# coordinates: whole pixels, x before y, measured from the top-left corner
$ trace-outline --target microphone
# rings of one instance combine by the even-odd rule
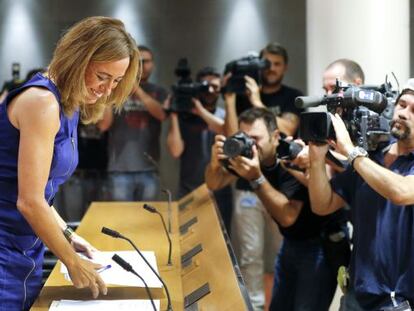
[[[172,249],[172,245],[171,241],[170,236],[166,227],[166,225],[163,217],[161,213],[154,207],[144,203],[143,208],[146,210],[152,213],[155,213],[159,215],[162,221],[163,226],[169,243],[169,249],[168,260],[167,265],[170,266],[172,265],[171,259]]]
[[[101,232],[105,234],[106,235],[108,235],[115,238],[120,238],[122,237],[120,233],[111,229],[104,227],[103,226]]]
[[[105,234],[115,238],[119,238],[125,240],[130,243],[144,261],[160,281],[164,287],[167,297],[167,311],[173,311],[171,303],[171,300],[168,288],[163,280],[160,276],[151,265],[132,241],[128,238],[124,236],[120,233],[114,230],[104,227],[103,226],[101,232]]]
[[[172,199],[172,195],[170,190],[166,189],[162,189],[162,192],[167,194],[168,198],[168,231],[171,235],[172,231],[171,226],[172,210],[171,207]]]
[[[125,270],[132,273],[138,277],[143,283],[154,310],[155,311],[157,310],[150,291],[148,286],[144,279],[133,269],[131,265],[118,255],[116,254],[114,254],[112,258],[113,262],[114,261]]]

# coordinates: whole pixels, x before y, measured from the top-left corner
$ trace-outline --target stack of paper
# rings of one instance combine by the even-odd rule
[[[154,311],[153,306],[149,300],[90,300],[86,301],[66,300],[59,301],[53,301],[48,311],[95,311],[93,310],[102,311],[115,311],[113,310],[122,311],[138,310],[143,311]],[[156,310],[160,310],[160,300],[154,300]]]
[[[130,264],[133,268],[145,281],[150,288],[161,288],[162,284],[156,276],[142,259],[136,251],[117,251],[115,252],[96,252],[93,260],[92,261],[100,264],[106,267],[110,267],[100,272],[98,271],[104,282],[108,285],[133,286],[138,287],[144,287],[143,282],[135,275],[130,272],[125,271],[125,270],[112,260],[112,256],[116,253],[123,259]],[[158,272],[155,253],[150,251],[142,251],[144,256],[154,269],[154,270]],[[67,280],[71,280],[66,267],[62,262],[61,267],[61,271]]]

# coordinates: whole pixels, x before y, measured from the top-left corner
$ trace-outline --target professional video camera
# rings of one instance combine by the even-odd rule
[[[297,97],[294,104],[299,108],[305,108],[323,105],[327,106],[327,111],[333,113],[339,113],[343,119],[352,140],[355,144],[369,151],[375,150],[381,145],[389,141],[390,137],[390,128],[389,123],[392,118],[395,101],[399,92],[392,90],[391,84],[387,81],[383,84],[379,86],[372,86],[368,85],[358,86],[342,83],[337,80],[334,94],[321,97],[309,96],[301,97]],[[305,141],[324,142],[328,139],[335,139],[335,135],[329,114],[326,112],[306,112],[301,114],[300,129],[300,137]]]
[[[170,110],[176,112],[186,112],[190,113],[193,107],[192,98],[198,98],[201,94],[209,92],[209,86],[206,81],[202,82],[193,82],[191,78],[191,71],[186,58],[181,58],[178,62],[177,66],[174,72],[179,79],[177,83],[172,86],[173,95]]]
[[[244,77],[247,76],[253,78],[260,86],[261,82],[261,74],[263,70],[270,67],[270,63],[267,59],[262,59],[256,56],[248,56],[237,60],[229,62],[225,67],[225,74],[231,72],[232,76],[227,83],[226,88],[225,88],[227,92],[233,92],[237,94],[242,95],[246,93],[246,89],[245,84],[246,82]]]

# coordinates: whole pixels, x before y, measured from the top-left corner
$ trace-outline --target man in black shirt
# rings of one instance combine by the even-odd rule
[[[302,92],[294,88],[282,84],[283,79],[288,69],[288,62],[289,60],[287,50],[277,42],[270,43],[260,51],[260,57],[269,61],[270,67],[262,72],[262,85],[257,85],[256,81],[250,77],[245,77],[247,93],[246,96],[238,96],[236,101],[236,94],[226,94],[225,98],[226,102],[227,114],[225,126],[225,131],[227,135],[231,135],[237,132],[237,117],[247,105],[242,102],[249,101],[252,107],[266,107],[273,111],[277,118],[278,126],[281,131],[289,136],[295,136],[299,125],[299,118],[302,110],[297,108],[294,104],[296,96],[303,96]]]
[[[239,179],[234,192],[234,203],[232,225],[232,237],[239,260],[245,272],[245,279],[253,305],[259,309],[264,305],[264,288],[262,280],[264,271],[264,258],[271,258],[275,256],[278,237],[277,230],[269,217],[264,210],[265,209],[248,183]],[[225,132],[228,137],[238,131],[238,115],[250,105],[254,107],[268,107],[276,116],[278,126],[280,131],[290,136],[295,136],[299,123],[300,110],[294,106],[295,97],[303,95],[300,91],[282,84],[283,79],[288,67],[288,55],[286,49],[277,43],[270,43],[261,50],[261,57],[267,59],[271,66],[262,72],[262,83],[260,87],[253,78],[245,76],[247,92],[245,96],[237,96],[233,93],[228,93],[224,95],[226,103]],[[272,232],[271,237],[264,235],[265,231]],[[265,248],[265,240],[273,246]]]
[[[229,160],[229,168],[249,184],[279,228],[284,238],[282,247],[276,261],[274,286],[271,306],[270,310],[328,310],[336,288],[336,281],[335,274],[329,267],[324,257],[320,236],[326,219],[311,213],[307,189],[287,172],[276,158],[276,148],[279,143],[279,135],[274,114],[266,108],[252,108],[242,113],[239,117],[240,130],[244,132],[254,140],[253,155],[251,159],[241,156]],[[206,182],[209,188],[213,190],[219,189],[235,180],[237,176],[231,173],[223,167],[221,160],[228,159],[222,150],[226,137],[217,134],[212,150],[211,160],[206,171]],[[242,225],[249,227],[250,214],[258,211],[251,206],[257,204],[246,199],[241,205],[245,212],[246,221]],[[245,279],[252,277],[247,269],[250,263],[246,263],[247,257],[242,257],[240,264],[241,272]],[[252,235],[244,235],[243,245],[248,248],[256,237]],[[257,297],[253,296],[252,301],[256,310],[260,310],[265,307],[257,301]],[[249,284],[255,283],[253,279],[246,283],[250,294]],[[248,253],[248,249],[241,250]]]

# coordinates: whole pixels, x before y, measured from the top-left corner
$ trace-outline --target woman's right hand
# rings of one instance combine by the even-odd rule
[[[67,266],[70,277],[74,286],[79,289],[89,287],[91,291],[94,298],[98,298],[99,292],[106,296],[107,292],[107,288],[106,285],[96,270],[102,267],[101,265],[92,262],[81,258],[77,258],[74,264]]]

